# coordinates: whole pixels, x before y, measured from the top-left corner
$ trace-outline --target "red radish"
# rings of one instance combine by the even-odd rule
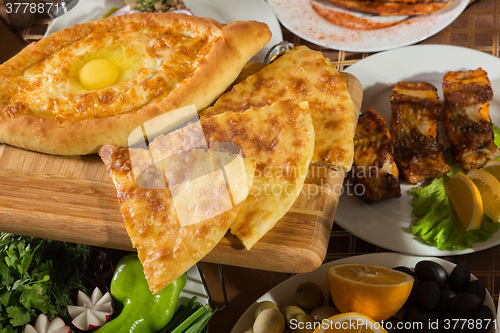
[[[50,321],[46,315],[40,314],[37,319],[34,327],[29,324],[26,325],[23,332],[26,333],[70,333],[71,331],[70,327],[66,325],[64,321],[61,318],[57,317]]]
[[[82,291],[78,292],[77,306],[69,305],[68,308],[68,312],[72,319],[72,324],[77,328],[84,331],[92,330],[104,325],[113,313],[112,304],[112,298],[109,292],[103,295],[99,288],[96,287],[92,293],[91,298]]]

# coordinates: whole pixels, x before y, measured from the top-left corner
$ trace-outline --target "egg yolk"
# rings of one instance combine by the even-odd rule
[[[117,80],[119,72],[117,66],[111,61],[107,59],[94,59],[84,64],[79,71],[79,78],[82,85],[86,88],[90,90],[96,90],[101,89],[107,87],[111,85]]]

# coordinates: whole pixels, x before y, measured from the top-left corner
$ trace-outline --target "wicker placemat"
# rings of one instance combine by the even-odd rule
[[[437,34],[419,44],[443,44],[461,46],[476,49],[500,57],[500,0],[476,0],[463,12],[459,18],[446,28]],[[500,278],[500,245],[493,248],[469,254],[443,257],[445,259],[455,263],[466,263],[470,268],[472,273],[486,285],[496,304],[499,300]],[[330,244],[325,261],[330,261],[348,256],[387,251],[386,250],[368,243],[347,232],[337,225],[334,225],[331,236]],[[328,50],[321,50],[331,59],[338,62],[340,66],[347,66],[367,56],[368,54],[343,52]],[[296,39],[295,43],[300,44],[301,41]]]
[[[421,42],[421,44],[444,44],[461,46],[483,51],[498,57],[500,56],[500,0],[475,0],[454,22],[440,32]],[[472,273],[485,284],[496,302],[498,302],[500,285],[500,245],[493,248],[470,254],[455,256],[450,256],[443,258],[456,263],[466,263],[470,268]],[[325,262],[349,256],[386,251],[381,248],[368,243],[352,235],[335,224],[331,234],[331,240]],[[323,48],[303,40],[284,28],[283,29],[284,39],[296,45],[306,45],[313,49],[322,51],[324,55],[336,63],[339,71],[369,55],[369,53],[359,53],[340,51]],[[50,19],[42,15],[38,15],[26,19],[20,18],[16,30],[22,38],[29,42],[42,38]],[[5,14],[4,0],[0,0],[0,16],[9,22],[15,26],[16,22],[10,22]],[[27,22],[24,27],[22,22]]]

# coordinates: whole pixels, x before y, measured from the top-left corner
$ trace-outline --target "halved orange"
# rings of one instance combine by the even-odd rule
[[[411,292],[414,281],[413,277],[403,272],[386,267],[366,264],[351,263],[333,265],[327,268],[327,276],[330,294],[333,301],[338,310],[343,313],[350,312],[355,312],[363,314],[371,318],[376,321],[387,320],[397,312],[404,304]]]
[[[344,313],[333,316],[322,322],[322,323],[319,327],[315,329],[313,333],[387,333],[387,331],[382,328],[381,324],[369,317],[360,313],[352,312],[348,313]]]
[[[480,228],[483,215],[483,202],[479,190],[472,180],[461,172],[458,172],[449,179],[444,185],[448,196],[460,222],[466,232],[467,231]]]

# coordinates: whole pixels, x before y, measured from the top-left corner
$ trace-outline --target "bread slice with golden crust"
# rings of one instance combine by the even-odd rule
[[[306,104],[299,104],[288,99],[260,108],[253,108],[241,113],[225,113],[204,119],[197,123],[191,123],[170,133],[157,136],[150,144],[148,149],[138,148],[125,148],[114,145],[105,145],[100,150],[100,154],[115,185],[120,208],[128,234],[144,267],[145,275],[151,290],[156,293],[206,255],[222,238],[230,226],[232,230],[247,248],[251,248],[285,214],[301,192],[314,149],[314,129]],[[243,160],[244,166],[239,167],[230,160]],[[200,139],[199,124],[204,131]],[[230,147],[225,153],[224,146]]]
[[[250,249],[286,214],[301,192],[314,151],[315,133],[312,120],[306,104],[291,100],[286,100],[260,107],[252,107],[242,113],[228,112],[207,118],[202,118],[201,121],[207,142],[228,142],[236,144],[240,147],[243,157],[250,158],[256,162],[256,170],[251,189],[239,212],[231,226],[231,232],[242,242],[246,249]]]
[[[241,203],[235,205],[228,196],[227,185],[224,180],[222,169],[214,169],[212,161],[224,163],[228,154],[199,149],[188,150],[164,160],[154,160],[146,149],[130,149],[112,145],[106,145],[100,148],[100,154],[116,187],[118,199],[128,235],[137,251],[150,289],[153,293],[157,293],[193,266],[215,247],[225,234],[241,207]],[[255,170],[255,163],[249,160],[244,160],[244,167],[239,170],[245,176],[245,198],[251,184]],[[232,155],[242,161],[241,156]]]
[[[211,147],[230,144],[237,146],[243,157],[255,161],[256,169],[251,189],[231,227],[231,232],[236,235],[247,249],[251,248],[286,214],[301,192],[314,151],[315,134],[313,124],[307,104],[288,99],[260,107],[251,107],[243,112],[225,112],[211,117],[201,118],[201,128],[193,124],[186,126],[182,129],[157,138],[150,146],[153,152],[160,151],[162,153],[153,153],[155,160],[171,158],[173,150],[203,146],[205,141]],[[204,139],[199,140],[202,128]],[[158,149],[167,146],[174,149]]]
[[[180,14],[166,13],[139,13],[113,17],[70,27],[30,45],[0,67],[0,141],[19,147],[50,154],[73,155],[95,153],[103,144],[127,145],[127,137],[132,130],[149,119],[183,106],[194,104],[199,111],[210,104],[233,82],[249,59],[269,41],[271,33],[266,24],[254,21],[238,22],[222,25],[212,20]],[[88,89],[80,80],[80,69],[90,61],[105,58],[115,64],[118,70],[118,76],[112,84],[100,89]]]
[[[354,106],[346,84],[345,80],[335,68],[333,64],[318,51],[314,51],[304,46],[298,46],[282,55],[278,59],[234,86],[231,90],[220,97],[213,106],[201,111],[201,117],[207,117],[226,112],[242,112],[252,107],[262,107],[278,101],[288,100],[303,101],[308,103],[311,116],[313,121],[315,134],[315,148],[312,162],[318,164],[346,171],[351,169],[354,153],[353,141],[355,126]]]

